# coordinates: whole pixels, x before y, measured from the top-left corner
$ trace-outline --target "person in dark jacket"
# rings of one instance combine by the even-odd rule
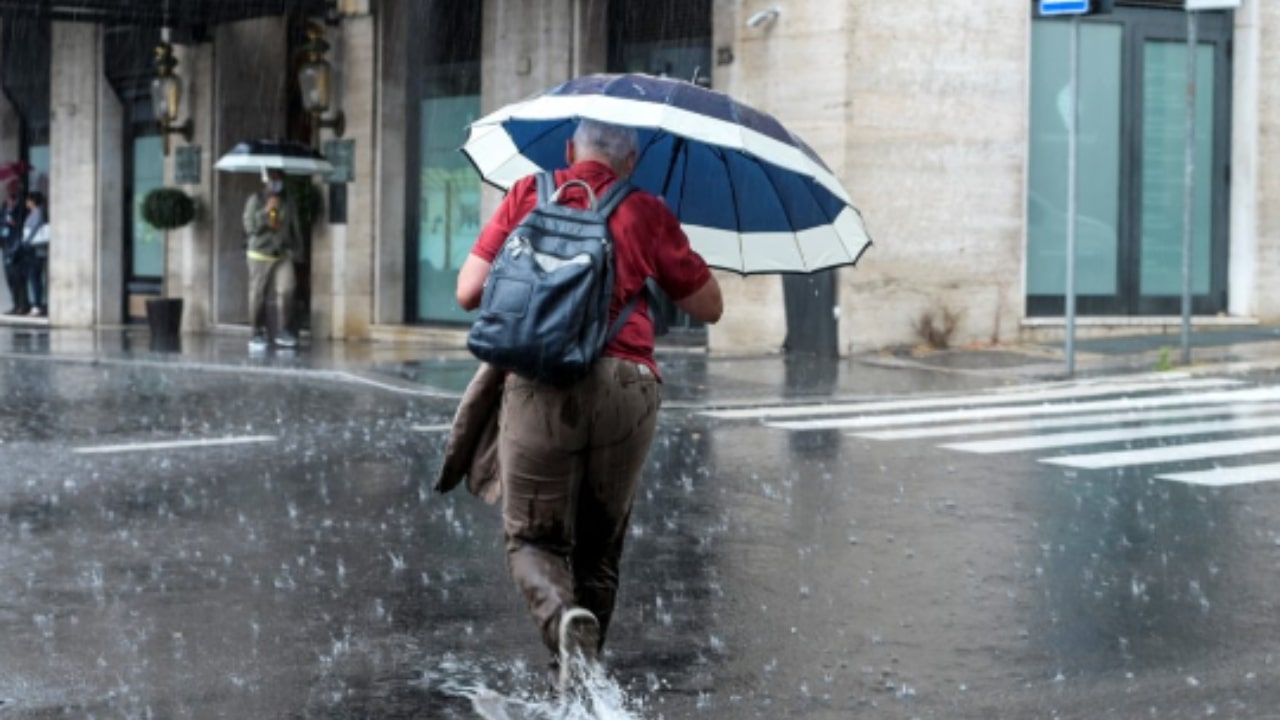
[[[12,305],[5,314],[10,316],[27,315],[31,309],[28,297],[27,278],[24,248],[22,244],[24,216],[21,183],[15,180],[8,184],[8,192],[4,201],[0,206],[0,250],[3,254],[4,276],[9,289]]]
[[[47,224],[46,203],[43,193],[34,190],[26,196],[26,217],[24,222],[22,243],[25,256],[25,271],[31,308],[28,314],[34,317],[44,317],[47,313],[47,280],[48,246],[39,239],[42,227]]]

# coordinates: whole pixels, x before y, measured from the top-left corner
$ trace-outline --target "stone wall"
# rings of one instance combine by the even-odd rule
[[[1023,310],[1024,174],[1028,143],[1027,100],[1030,14],[1025,3],[982,0],[968,3],[856,3],[845,25],[850,36],[845,113],[849,138],[842,169],[846,184],[876,243],[856,270],[845,271],[840,296],[847,348],[862,349],[919,341],[913,328],[924,312],[948,309],[961,317],[954,344],[1015,337]]]
[[[1257,146],[1251,157],[1255,159],[1254,177],[1256,181],[1256,264],[1252,277],[1256,291],[1255,313],[1262,322],[1280,322],[1280,172],[1276,168],[1280,161],[1280,3],[1258,0],[1245,0],[1256,4],[1258,28],[1257,60]]]

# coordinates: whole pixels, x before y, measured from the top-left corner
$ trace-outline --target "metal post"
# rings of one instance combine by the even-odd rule
[[[1181,349],[1181,364],[1187,366],[1191,363],[1190,344],[1192,293],[1192,254],[1194,230],[1193,226],[1196,114],[1198,34],[1198,12],[1187,10],[1187,103],[1183,226]]]
[[[1079,107],[1079,56],[1080,16],[1073,16],[1071,23],[1070,42],[1070,76],[1069,85],[1070,107],[1068,114],[1068,174],[1066,272],[1065,305],[1066,335],[1065,342],[1066,374],[1071,377],[1075,371],[1076,273],[1077,195],[1077,158]]]

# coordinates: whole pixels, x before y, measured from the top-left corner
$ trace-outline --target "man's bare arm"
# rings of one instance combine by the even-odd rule
[[[456,291],[456,297],[459,304],[464,310],[475,310],[479,305],[482,297],[484,285],[490,270],[491,263],[474,254],[469,254],[467,258],[459,272]]]
[[[723,312],[723,301],[721,289],[714,275],[701,287],[688,296],[675,302],[680,309],[694,318],[702,322],[715,324],[721,317]]]

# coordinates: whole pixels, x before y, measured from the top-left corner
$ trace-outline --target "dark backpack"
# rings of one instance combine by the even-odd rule
[[[553,174],[543,173],[536,176],[537,204],[511,233],[494,260],[485,283],[477,317],[468,335],[468,348],[479,359],[523,377],[562,386],[584,377],[609,341],[618,333],[638,300],[634,297],[611,325],[608,320],[615,279],[615,250],[606,224],[611,213],[634,188],[625,180],[619,180],[598,199],[584,181],[574,180],[555,190]],[[585,187],[590,200],[588,209],[571,208],[557,203],[562,191],[573,184]]]

